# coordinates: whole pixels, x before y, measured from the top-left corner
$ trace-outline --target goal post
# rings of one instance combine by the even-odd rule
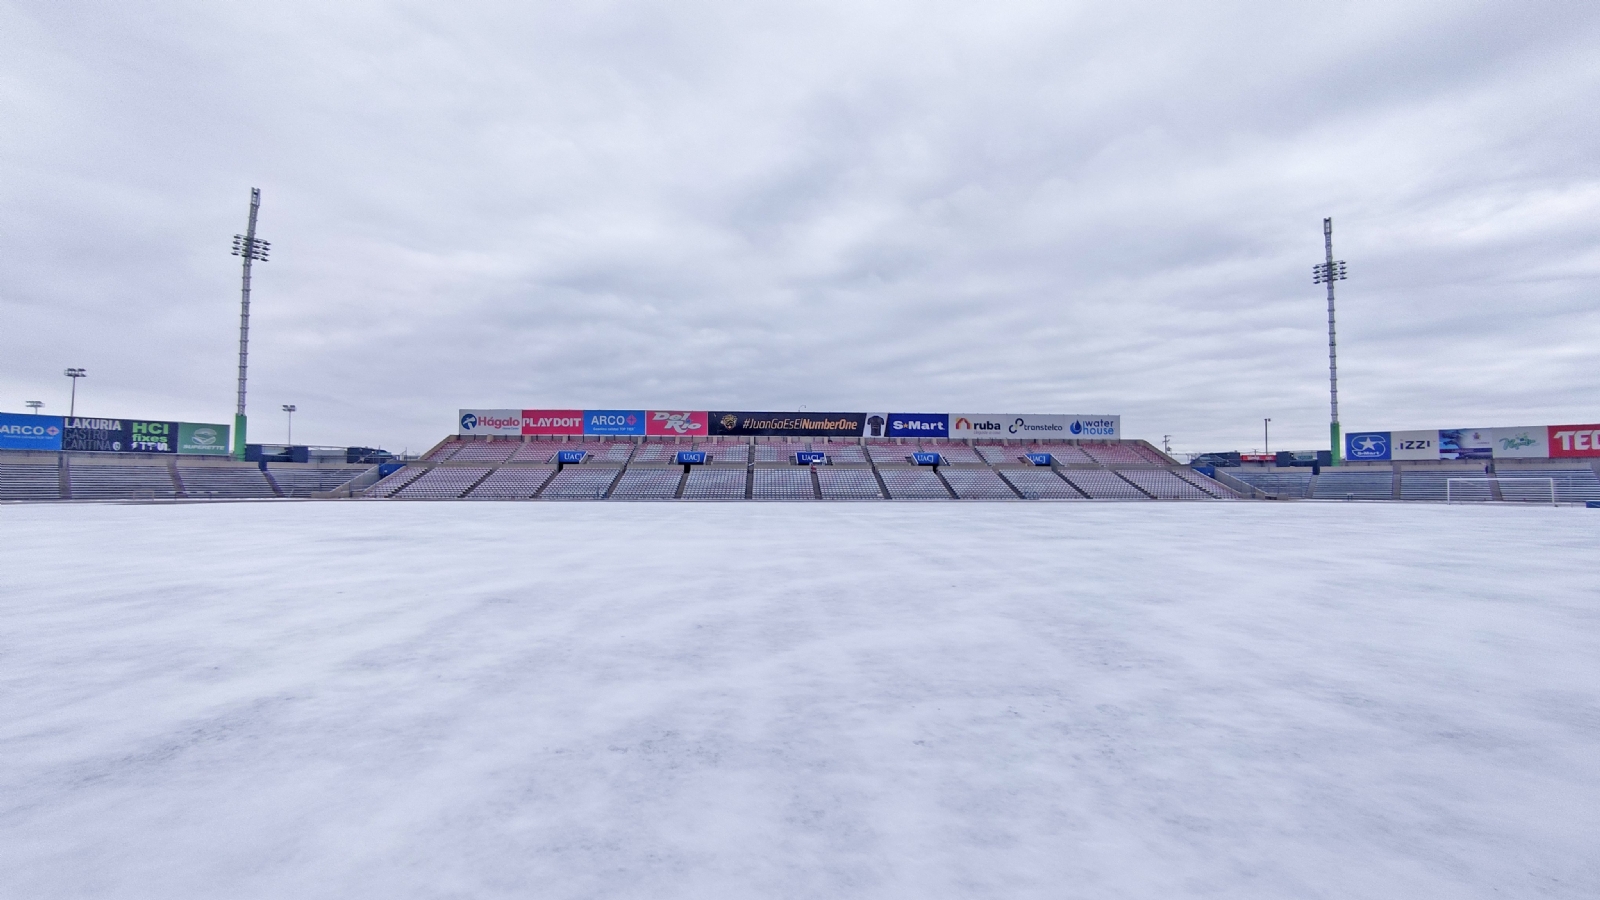
[[[1555,480],[1551,478],[1523,477],[1479,476],[1475,477],[1452,477],[1447,480],[1446,503],[1475,502],[1509,502],[1557,505]]]

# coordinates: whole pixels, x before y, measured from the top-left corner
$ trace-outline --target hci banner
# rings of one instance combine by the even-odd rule
[[[0,449],[58,451],[62,449],[63,420],[60,416],[28,415],[0,413]]]

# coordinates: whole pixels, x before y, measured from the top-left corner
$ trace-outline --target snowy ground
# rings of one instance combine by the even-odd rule
[[[316,898],[329,897],[750,898],[1597,897],[1600,877],[1600,510],[1394,504],[621,504],[355,503],[0,506],[0,891],[4,897]]]

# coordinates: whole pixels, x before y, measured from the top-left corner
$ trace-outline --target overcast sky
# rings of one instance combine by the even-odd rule
[[[1335,254],[1350,264],[1339,294],[1341,415],[1346,430],[1600,421],[1600,134],[1600,4],[1248,4],[664,3],[0,3],[0,411],[37,399],[65,414],[69,365],[87,367],[79,414],[230,422],[234,404],[239,267],[229,241],[244,229],[250,187],[263,189],[259,231],[274,252],[255,272],[250,371],[251,438],[283,440],[282,403],[297,403],[296,440],[420,449],[452,430],[457,407],[690,408],[1121,413],[1126,434],[1193,450],[1256,448],[1269,415],[1277,449],[1327,446],[1326,294],[1309,277],[1322,256],[1322,216],[1335,218]]]

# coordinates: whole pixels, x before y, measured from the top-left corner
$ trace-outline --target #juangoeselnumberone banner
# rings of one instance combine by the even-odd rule
[[[1120,440],[1120,415],[1101,415],[854,412],[702,411],[463,408],[458,411],[458,434],[481,436],[745,436],[773,436],[866,438],[1055,439]]]

